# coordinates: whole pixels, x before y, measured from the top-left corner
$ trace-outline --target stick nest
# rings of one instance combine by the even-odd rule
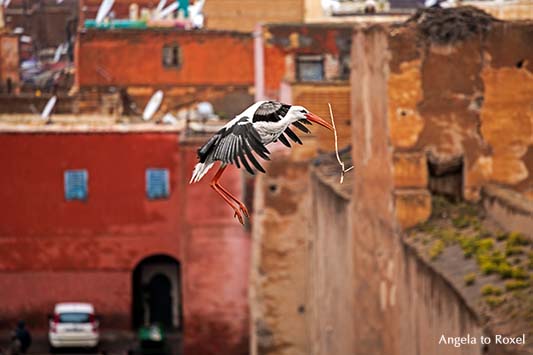
[[[439,44],[450,44],[464,40],[474,35],[485,35],[490,29],[493,22],[498,20],[487,13],[481,10],[471,6],[453,8],[431,8],[418,10],[413,16],[406,21],[406,23],[415,23],[419,33],[423,38],[427,38],[432,42]]]

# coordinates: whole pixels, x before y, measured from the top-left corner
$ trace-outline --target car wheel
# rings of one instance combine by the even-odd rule
[[[49,346],[49,353],[51,354],[55,354],[56,352],[56,348],[54,346],[50,345]]]

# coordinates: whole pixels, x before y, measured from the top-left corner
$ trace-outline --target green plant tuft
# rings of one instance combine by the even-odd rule
[[[487,296],[485,299],[485,301],[489,307],[493,308],[497,307],[503,303],[504,299],[503,297],[499,296]]]
[[[525,236],[518,232],[512,231],[514,232],[509,233],[508,238],[506,244],[508,246],[524,246],[529,244],[529,241]]]
[[[472,272],[473,273],[469,273],[464,276],[464,281],[466,286],[470,286],[474,284],[476,279],[476,274]]]
[[[530,286],[530,284],[528,281],[520,280],[508,280],[510,281],[506,281],[505,286],[506,290],[510,291],[522,289],[526,288]]]
[[[529,276],[528,272],[521,267],[519,266],[514,266],[512,269],[512,277],[515,279],[519,279],[524,280],[529,278]]]
[[[523,247],[521,246],[507,245],[505,249],[505,254],[506,256],[519,255],[524,253]]]
[[[499,263],[497,271],[500,276],[505,279],[506,278],[511,278],[513,274],[513,270],[509,264],[505,262],[500,264]]]
[[[502,294],[502,290],[498,287],[490,284],[487,284],[481,288],[481,293],[483,296],[492,295],[500,295]]]
[[[485,261],[480,263],[480,268],[482,272],[486,275],[488,275],[498,271],[498,265],[494,263],[491,261]]]
[[[443,251],[445,247],[445,245],[443,241],[441,240],[435,240],[430,248],[429,253],[429,255],[431,260],[435,260]]]

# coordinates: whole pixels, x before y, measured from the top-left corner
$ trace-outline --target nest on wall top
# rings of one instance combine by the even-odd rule
[[[470,6],[453,8],[431,8],[419,10],[405,22],[408,24],[412,23],[416,24],[419,34],[423,37],[428,39],[432,42],[440,44],[450,44],[464,40],[474,35],[484,35],[490,30],[492,23],[498,20],[487,13],[477,8]]]

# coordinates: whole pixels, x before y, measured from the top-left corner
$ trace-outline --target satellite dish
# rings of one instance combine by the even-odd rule
[[[161,11],[158,16],[159,19],[165,18],[167,16],[177,10],[179,5],[177,2],[174,2],[168,6]]]
[[[57,48],[54,54],[53,62],[56,63],[61,59],[61,55],[63,54],[63,48],[64,44],[62,42]]]
[[[96,18],[96,23],[98,24],[102,23],[105,18],[108,14],[112,8],[114,3],[114,0],[103,0],[98,10]]]
[[[144,121],[150,120],[157,111],[162,102],[163,98],[163,93],[160,89],[153,94],[145,108],[142,117]]]
[[[202,14],[202,11],[205,4],[205,0],[199,0],[194,3],[194,4],[189,6],[189,9],[190,17],[194,17],[194,16]]]
[[[4,0],[4,4],[3,4],[6,9],[9,5],[11,1],[12,0]]]
[[[54,95],[52,98],[50,98],[41,114],[41,118],[46,119],[48,119],[55,105],[57,100],[57,96]]]
[[[431,7],[435,6],[438,2],[438,0],[427,0],[424,2],[424,6],[427,7]]]
[[[178,123],[178,121],[176,117],[170,113],[167,113],[163,116],[162,121],[162,122],[166,124],[170,124],[174,125]]]
[[[163,9],[166,3],[166,0],[160,0],[160,1],[157,6],[156,9],[156,13],[160,13]]]
[[[197,111],[201,119],[206,119],[210,118],[214,116],[214,110],[213,105],[209,102],[199,102],[197,106]]]

